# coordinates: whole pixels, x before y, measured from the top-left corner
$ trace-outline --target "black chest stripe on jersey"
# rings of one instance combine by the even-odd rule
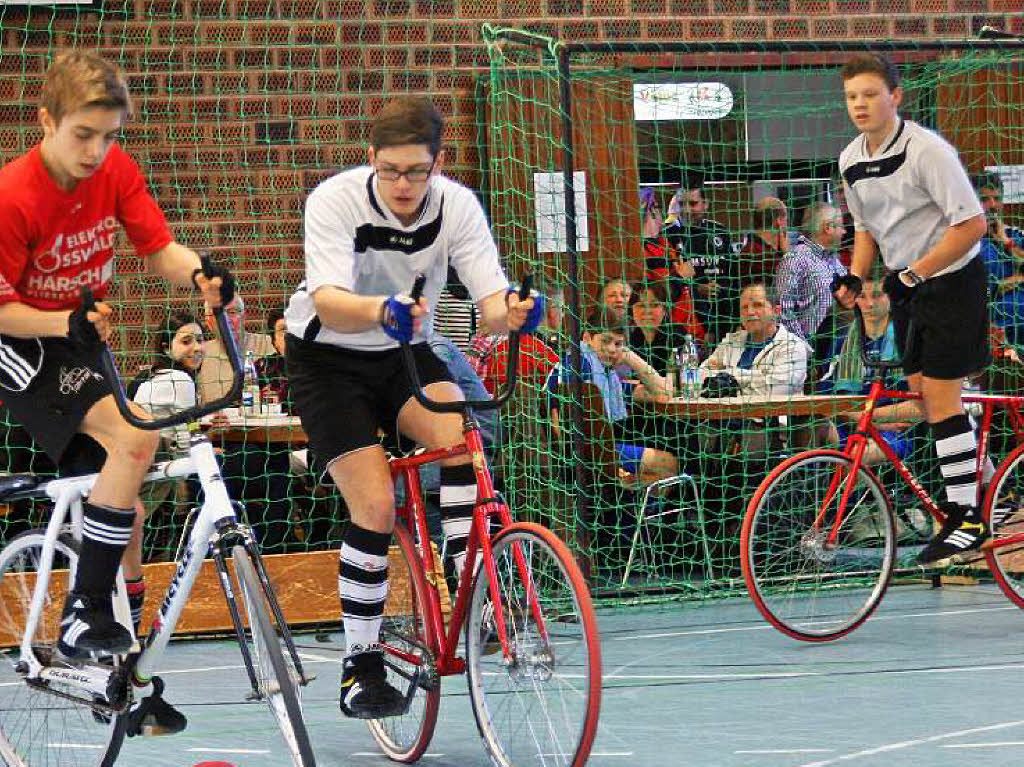
[[[868,178],[881,178],[889,176],[896,172],[905,162],[907,158],[907,146],[900,153],[877,160],[871,160],[859,162],[847,168],[843,175],[847,184],[851,187],[858,181]]]
[[[390,227],[365,224],[357,228],[354,245],[354,252],[363,254],[367,249],[399,251],[411,255],[431,246],[437,238],[441,229],[443,217],[443,196],[437,215],[434,220],[411,232],[406,232]]]

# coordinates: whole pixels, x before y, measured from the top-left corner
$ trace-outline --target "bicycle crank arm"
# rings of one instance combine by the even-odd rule
[[[116,705],[109,703],[101,693],[94,693],[89,697],[75,695],[54,689],[43,680],[37,679],[26,680],[26,683],[38,691],[43,692],[54,697],[70,701],[89,708],[98,714],[109,716],[117,716],[125,712],[130,704],[130,698],[126,697]]]

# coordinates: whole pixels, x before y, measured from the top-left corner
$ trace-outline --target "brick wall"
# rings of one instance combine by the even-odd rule
[[[986,24],[1024,35],[1024,0],[131,0],[105,0],[102,13],[0,7],[0,160],[6,161],[38,138],[33,115],[42,75],[53,47],[75,44],[98,47],[125,67],[135,96],[138,116],[129,128],[124,142],[147,170],[156,196],[168,212],[180,240],[195,247],[229,252],[243,273],[243,287],[261,294],[264,303],[274,303],[296,283],[301,268],[300,211],[305,194],[336,167],[362,161],[366,120],[391,92],[431,93],[446,118],[449,168],[455,176],[476,187],[478,180],[476,77],[488,68],[479,28],[484,21],[523,27],[573,40],[809,40],[966,37]],[[140,278],[121,280],[124,296],[145,295]]]

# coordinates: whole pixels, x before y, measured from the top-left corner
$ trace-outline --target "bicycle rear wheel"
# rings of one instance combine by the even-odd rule
[[[509,658],[502,651],[492,652],[497,625],[485,566],[476,573],[466,626],[467,670],[470,696],[478,727],[493,761],[501,767],[536,765],[579,767],[587,761],[595,734],[599,715],[601,688],[601,658],[596,618],[586,584],[568,548],[550,531],[536,524],[516,523],[500,531],[491,542],[498,580],[497,586],[509,643]]]
[[[28,684],[17,670],[20,652],[17,644],[25,633],[36,576],[40,567],[45,533],[41,530],[29,530],[13,538],[0,553],[0,633],[4,647],[0,653],[0,759],[13,767],[39,767],[54,765],[65,767],[108,767],[114,763],[125,737],[121,717],[95,713],[88,705],[59,697],[61,692],[79,697],[84,693],[79,689],[49,681],[42,688]],[[46,665],[65,665],[55,660],[61,613],[78,558],[78,545],[70,535],[64,534],[57,541],[46,599],[32,642],[37,657]]]
[[[836,536],[832,540],[842,495],[850,476],[853,460],[836,451],[811,451],[788,458],[765,478],[749,503],[741,534],[741,563],[748,591],[759,611],[780,632],[803,641],[828,641],[844,636],[865,621],[881,601],[891,577],[896,557],[895,526],[890,500],[874,475],[864,467],[859,468]]]
[[[999,466],[989,485],[984,504],[983,515],[990,525],[992,539],[985,553],[989,568],[994,578],[1006,596],[1019,607],[1024,608],[1024,446],[1019,446]]]
[[[295,767],[314,767],[315,761],[300,706],[298,688],[300,680],[289,653],[282,651],[282,639],[271,619],[262,584],[257,575],[256,568],[244,546],[238,545],[233,548],[232,553],[236,576],[240,585],[249,627],[250,651],[258,684],[258,691],[268,704],[282,732]]]
[[[434,732],[440,703],[440,682],[434,665],[438,654],[438,641],[428,621],[429,609],[427,580],[411,536],[404,526],[400,524],[395,527],[394,536],[398,557],[392,557],[389,565],[391,586],[381,629],[381,641],[385,648],[388,682],[411,698],[409,709],[403,715],[368,721],[370,731],[389,759],[410,764],[420,758],[429,744]]]

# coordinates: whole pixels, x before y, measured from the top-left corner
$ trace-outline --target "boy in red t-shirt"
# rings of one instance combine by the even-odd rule
[[[80,290],[87,285],[99,300],[105,296],[114,271],[114,234],[119,224],[151,271],[178,285],[199,288],[205,300],[216,306],[233,295],[233,279],[224,267],[215,267],[212,279],[203,276],[198,255],[175,241],[136,164],[115,142],[132,104],[121,72],[92,52],[70,50],[57,55],[47,72],[38,116],[45,135],[41,143],[0,169],[0,395],[12,414],[65,473],[100,472],[84,508],[84,524],[78,571],[63,613],[58,650],[72,660],[92,653],[121,653],[131,648],[131,634],[113,618],[111,596],[115,576],[133,529],[137,493],[155,454],[159,434],[131,427],[119,414],[99,363],[100,344],[112,333],[111,306],[101,301],[88,313],[80,305]]]

